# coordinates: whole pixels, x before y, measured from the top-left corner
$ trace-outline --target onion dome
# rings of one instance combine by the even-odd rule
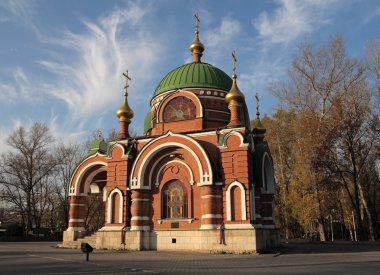
[[[127,99],[128,94],[126,91],[124,95],[124,99],[123,103],[117,111],[116,114],[119,119],[119,121],[129,121],[133,118],[134,114],[133,110],[129,107]]]
[[[226,94],[225,99],[228,105],[233,104],[240,104],[244,102],[244,95],[239,89],[236,82],[237,77],[236,72],[236,61],[235,50],[232,54],[233,62],[233,74],[232,78],[233,80],[232,85],[230,91]]]
[[[203,54],[204,49],[205,51],[205,46],[200,42],[199,37],[199,33],[200,32],[196,31],[196,34],[194,39],[192,43],[189,48],[189,49],[192,54],[194,58],[194,62],[201,62],[201,59],[200,59]]]
[[[127,90],[129,86],[127,81],[132,79],[128,76],[128,71],[125,71],[127,72],[122,74],[126,77],[124,89],[125,89],[124,98],[123,104],[120,107],[117,111],[116,114],[119,119],[120,122],[124,121],[126,122],[130,122],[134,115],[134,114],[133,110],[129,107],[127,98],[128,96],[128,92]]]
[[[219,89],[225,91],[229,91],[231,87],[232,81],[230,77],[224,72],[218,68],[211,65],[207,63],[197,62],[191,62],[193,63],[186,64],[175,69],[168,73],[161,81],[157,87],[153,96],[154,97],[164,92],[178,89],[189,88],[210,88]]]
[[[228,104],[235,104],[240,103],[240,104],[244,102],[244,95],[239,89],[236,83],[236,79],[237,77],[235,73],[232,78],[232,85],[230,91],[226,94],[225,99],[225,100],[227,103]]]

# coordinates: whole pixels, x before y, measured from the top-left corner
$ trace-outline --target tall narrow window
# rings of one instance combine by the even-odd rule
[[[187,218],[187,195],[186,188],[182,182],[178,180],[174,180],[167,183],[164,188],[162,195],[163,200],[163,218],[172,219],[176,219]]]

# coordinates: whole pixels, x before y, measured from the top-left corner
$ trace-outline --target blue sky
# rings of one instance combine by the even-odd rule
[[[365,53],[365,43],[372,38],[380,40],[380,2],[375,0],[279,0],[267,1],[217,0],[211,1],[167,0],[154,1],[30,0],[0,0],[0,153],[6,149],[5,138],[19,125],[29,126],[36,121],[45,122],[59,140],[86,140],[94,129],[101,128],[105,133],[119,126],[115,112],[122,102],[123,82],[122,72],[128,69],[131,77],[129,103],[135,114],[131,126],[137,134],[142,134],[144,118],[149,109],[149,101],[160,80],[171,70],[191,60],[188,48],[194,36],[194,13],[198,11],[200,19],[200,39],[206,47],[202,60],[231,74],[231,52],[236,49],[238,83],[245,96],[252,118],[255,110],[254,94],[258,92],[261,99],[261,113],[273,114],[279,103],[268,92],[268,85],[272,82],[283,78],[299,43],[306,41],[319,45],[337,34],[342,35],[346,42],[348,53],[353,56],[362,57]]]

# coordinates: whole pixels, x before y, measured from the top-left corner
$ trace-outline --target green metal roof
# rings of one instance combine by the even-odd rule
[[[148,112],[144,120],[144,134],[145,134],[152,128],[151,125],[152,117],[151,112]]]
[[[175,69],[168,73],[161,81],[157,87],[153,96],[154,97],[166,91],[183,88],[213,88],[228,91],[230,90],[232,84],[232,80],[226,73],[219,69],[207,63],[195,62],[191,62],[193,63],[186,64]]]

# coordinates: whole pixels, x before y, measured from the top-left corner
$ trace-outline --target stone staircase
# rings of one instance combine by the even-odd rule
[[[96,248],[96,243],[97,235],[96,237],[97,232],[96,232],[91,235],[83,237],[84,238],[79,238],[75,241],[66,242],[63,246],[63,244],[57,245],[60,247],[76,249],[80,249],[81,247],[81,243],[87,243],[93,247],[94,248]]]
[[[78,238],[76,242],[79,242],[79,247],[80,249],[80,244],[83,243],[87,243],[93,247],[94,248],[96,248],[96,243],[97,235],[96,237],[97,232],[93,233],[92,235],[86,236],[83,238]]]

